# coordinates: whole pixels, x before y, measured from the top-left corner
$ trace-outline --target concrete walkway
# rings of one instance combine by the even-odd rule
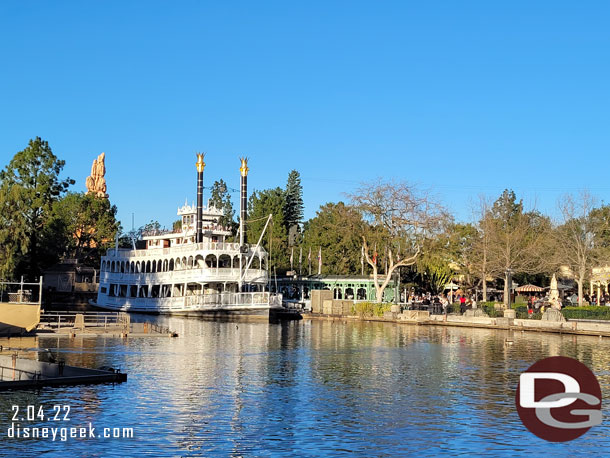
[[[307,313],[303,315],[303,319],[316,319],[390,322],[402,324],[421,325],[449,326],[479,328],[542,332],[610,337],[610,322],[604,322],[589,320],[571,320],[563,322],[557,322],[529,319],[523,319],[478,317],[455,315],[431,315],[426,311],[406,311],[400,314],[387,312],[385,317],[364,317],[348,315],[335,315]]]

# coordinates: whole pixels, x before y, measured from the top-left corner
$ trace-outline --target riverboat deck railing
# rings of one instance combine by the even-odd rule
[[[151,298],[119,297],[104,297],[99,305],[107,308],[124,311],[153,312],[192,312],[221,309],[244,308],[251,308],[256,309],[261,308],[281,306],[281,295],[265,292],[227,293],[194,294],[194,295]]]
[[[270,293],[266,292],[248,292],[244,293],[218,293],[199,295],[186,296],[186,301],[188,306],[202,306],[221,307],[235,305],[245,306],[252,305],[265,305],[269,304],[270,298]]]
[[[22,275],[20,282],[0,282],[0,302],[4,302],[16,304],[20,304],[41,305],[42,301],[42,293],[43,277],[41,276],[38,282],[34,283],[24,282],[24,279]]]
[[[170,235],[178,234],[182,234],[185,236],[191,236],[195,234],[195,230],[193,225],[188,225],[188,230],[184,231],[184,227],[181,229],[163,229],[144,231],[141,233],[142,237],[150,237]],[[206,224],[202,226],[202,231],[213,231],[230,232],[230,229],[226,228],[226,227],[219,224]],[[219,216],[222,216],[222,210],[219,214]]]

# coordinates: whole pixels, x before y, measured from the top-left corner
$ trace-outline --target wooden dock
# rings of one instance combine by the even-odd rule
[[[55,363],[44,362],[25,358],[19,358],[16,353],[10,355],[0,355],[0,391],[20,389],[37,388],[48,386],[108,383],[122,383],[127,381],[127,374],[111,369],[91,369],[65,365],[63,362]]]

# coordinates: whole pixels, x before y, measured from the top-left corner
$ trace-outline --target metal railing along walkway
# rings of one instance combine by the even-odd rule
[[[111,327],[122,327],[129,326],[130,322],[129,316],[125,313],[119,312],[93,312],[89,311],[85,312],[61,311],[55,312],[46,312],[41,314],[40,325],[53,329],[59,329],[65,327],[102,327],[106,328]]]

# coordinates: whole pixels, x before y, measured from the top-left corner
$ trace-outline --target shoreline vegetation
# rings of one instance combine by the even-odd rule
[[[565,195],[558,205],[558,218],[543,214],[534,207],[527,208],[512,190],[506,189],[496,199],[481,196],[470,221],[457,221],[449,209],[435,198],[432,190],[400,180],[385,178],[371,180],[346,194],[346,202],[329,202],[321,205],[312,219],[304,220],[303,189],[299,172],[291,170],[285,186],[253,191],[248,200],[248,227],[250,240],[257,240],[262,232],[266,216],[273,214],[271,228],[261,244],[269,253],[269,271],[276,275],[316,274],[353,276],[365,275],[375,279],[375,303],[383,304],[385,288],[397,278],[405,295],[447,297],[447,284],[459,285],[458,294],[481,303],[498,298],[507,306],[515,285],[534,284],[545,288],[554,274],[567,290],[572,290],[580,307],[591,301],[602,305],[610,301],[606,286],[593,288],[593,268],[610,262],[610,207],[586,192]],[[26,280],[35,280],[49,267],[64,259],[78,259],[83,265],[98,268],[100,256],[115,245],[115,237],[119,233],[119,247],[131,247],[132,240],[148,230],[162,228],[158,221],[152,221],[136,230],[124,232],[117,218],[117,209],[108,198],[71,190],[76,181],[61,176],[65,163],[52,152],[49,143],[37,136],[0,171],[0,279],[8,280],[24,276]],[[223,211],[222,224],[234,232],[238,226],[230,192],[224,180],[212,183],[210,203]],[[586,313],[606,315],[586,308]],[[184,170],[185,178],[192,171]]]

